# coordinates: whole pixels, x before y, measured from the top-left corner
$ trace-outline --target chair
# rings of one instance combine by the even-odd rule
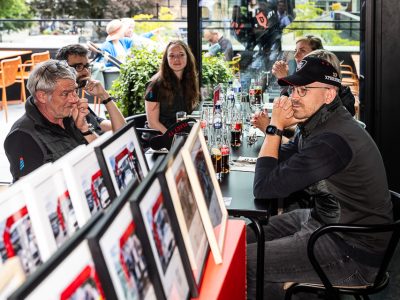
[[[17,82],[21,82],[28,79],[31,71],[34,67],[36,65],[39,63],[46,61],[50,59],[50,52],[48,51],[44,51],[46,52],[33,53],[30,60],[26,60],[23,64],[21,64],[19,72],[17,76]],[[25,99],[22,101],[26,101],[26,97],[22,99]],[[24,89],[24,93],[25,95],[25,91]],[[22,89],[21,92],[22,94]]]
[[[17,82],[17,76],[20,64],[21,64],[21,57],[20,56],[10,59],[2,59],[0,67],[0,87],[2,90],[2,108],[4,109],[6,122],[8,122],[8,108],[6,88],[12,85]],[[19,83],[21,83],[21,91],[23,90],[25,93],[25,86],[23,81]]]
[[[146,132],[149,136],[154,135],[158,135],[163,134],[157,130],[149,128],[146,128],[147,117],[145,113],[141,113],[143,114],[132,115],[134,116],[129,116],[125,118],[126,122],[129,122],[134,121],[136,130],[138,134],[139,139],[143,148],[149,148],[149,138],[142,134]]]
[[[369,299],[368,295],[377,293],[385,288],[389,283],[390,277],[387,271],[390,262],[393,256],[400,237],[400,194],[390,191],[393,208],[394,222],[390,224],[368,225],[355,225],[333,224],[323,226],[312,234],[308,243],[308,256],[310,261],[321,280],[323,284],[297,283],[292,284],[286,291],[285,300],[291,299],[291,296],[297,292],[301,292],[322,293],[326,295],[326,299],[340,299],[340,294],[352,295],[357,299]],[[393,232],[386,249],[378,272],[374,282],[370,285],[358,286],[333,286],[325,273],[320,266],[314,254],[314,246],[317,240],[324,234],[334,232],[370,233],[385,232]]]
[[[358,95],[359,91],[359,80],[357,75],[353,70],[353,68],[349,65],[341,64],[340,67],[341,68],[342,82],[343,85],[349,86],[354,95]]]

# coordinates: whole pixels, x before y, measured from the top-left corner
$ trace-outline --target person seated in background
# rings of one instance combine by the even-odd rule
[[[78,87],[82,88],[85,92],[92,96],[98,97],[105,106],[108,112],[110,120],[107,120],[99,117],[89,108],[89,113],[87,116],[88,123],[92,124],[97,134],[101,134],[106,131],[112,130],[115,131],[124,126],[126,122],[122,114],[116,105],[115,100],[105,89],[98,80],[91,79],[91,73],[89,61],[89,50],[80,44],[74,44],[72,45],[65,46],[59,49],[56,55],[56,60],[65,60],[70,67],[74,68],[77,73],[77,81]]]
[[[264,293],[270,299],[284,299],[283,283],[288,282],[304,282],[322,284],[319,277],[310,263],[307,254],[307,246],[311,234],[323,225],[332,223],[355,224],[382,224],[392,222],[392,206],[385,169],[381,155],[375,143],[367,131],[363,129],[344,107],[337,96],[341,83],[337,70],[327,61],[314,57],[305,57],[300,63],[295,74],[277,80],[280,85],[288,85],[291,98],[282,96],[274,101],[272,116],[268,121],[267,134],[260,151],[256,165],[253,189],[254,197],[260,199],[283,198],[294,192],[307,188],[315,199],[314,209],[299,209],[271,217],[268,224],[264,226],[265,240]],[[317,258],[333,285],[367,285],[373,282],[386,246],[388,236],[384,233],[373,233],[369,234],[357,234],[325,235],[316,245],[314,249]],[[249,299],[255,298],[257,251],[256,240],[249,229],[247,252],[247,278]],[[299,128],[292,142],[281,145],[282,130],[287,127],[299,123]]]
[[[221,33],[213,29],[206,29],[204,32],[204,39],[208,41],[210,44],[209,51],[208,49],[207,55],[211,56],[215,56],[219,53],[223,53],[226,61],[231,61],[233,56],[233,50],[231,41],[223,36]]]
[[[157,43],[150,39],[153,37],[153,36],[163,30],[164,30],[164,27],[157,28],[149,32],[139,35],[134,32],[135,28],[135,20],[132,18],[122,18],[121,20],[125,29],[124,30],[124,37],[129,38],[132,40],[132,47],[151,47],[155,48],[157,47]]]
[[[14,123],[4,142],[5,151],[10,164],[10,169],[14,182],[47,162],[53,162],[79,145],[87,144],[98,137],[85,118],[89,112],[87,100],[79,98],[76,92],[77,87],[75,70],[63,62],[51,59],[34,67],[27,81],[27,88],[31,95],[25,102],[25,114]]]
[[[294,56],[296,65],[304,58],[304,56],[313,51],[319,49],[323,49],[322,40],[312,35],[308,35],[300,38],[296,41],[296,47]],[[279,60],[274,63],[272,70],[272,74],[278,79],[285,77],[289,75],[289,63],[283,60]]]
[[[194,57],[189,47],[183,41],[177,40],[169,43],[165,49],[159,71],[152,77],[146,88],[145,99],[145,107],[147,118],[148,126],[163,133],[172,125],[176,122],[176,112],[180,111],[184,111],[190,114],[193,110],[199,101],[199,95],[198,74]]]
[[[125,37],[125,27],[121,20],[116,19],[109,22],[106,27],[107,36],[106,41],[102,44],[101,49],[117,59],[122,62],[125,62],[129,50],[133,44],[132,39]],[[113,66],[112,62],[107,61],[105,65],[109,67]]]

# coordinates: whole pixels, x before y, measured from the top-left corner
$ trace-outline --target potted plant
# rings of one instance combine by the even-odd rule
[[[124,116],[129,116],[145,112],[144,103],[145,85],[158,70],[161,61],[162,53],[160,53],[155,50],[148,50],[144,48],[139,49],[132,49],[131,53],[126,62],[121,66],[120,75],[113,83],[111,91],[111,94],[119,100],[117,104]]]
[[[207,56],[203,54],[202,57],[202,97],[204,101],[212,97],[213,87],[219,83],[226,83],[233,78],[233,74],[228,62],[226,62],[223,55],[213,56]]]

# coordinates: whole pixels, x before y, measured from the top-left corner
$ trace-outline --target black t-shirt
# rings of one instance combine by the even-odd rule
[[[160,99],[160,82],[147,82],[146,89],[145,100],[151,102],[160,102],[160,110],[159,121],[167,128],[176,123],[176,112],[181,111],[185,111],[189,113],[185,104],[184,97],[182,91],[175,92],[173,101],[170,106],[165,99]]]

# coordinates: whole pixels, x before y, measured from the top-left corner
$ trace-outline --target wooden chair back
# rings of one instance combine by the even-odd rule
[[[46,61],[50,59],[50,55],[49,51],[44,51],[46,52],[33,53],[31,56],[32,62],[34,67],[38,63]]]
[[[1,61],[1,69],[2,73],[1,78],[1,88],[5,88],[15,83],[18,72],[19,65],[22,63],[20,55],[19,57],[9,59],[5,59]]]

